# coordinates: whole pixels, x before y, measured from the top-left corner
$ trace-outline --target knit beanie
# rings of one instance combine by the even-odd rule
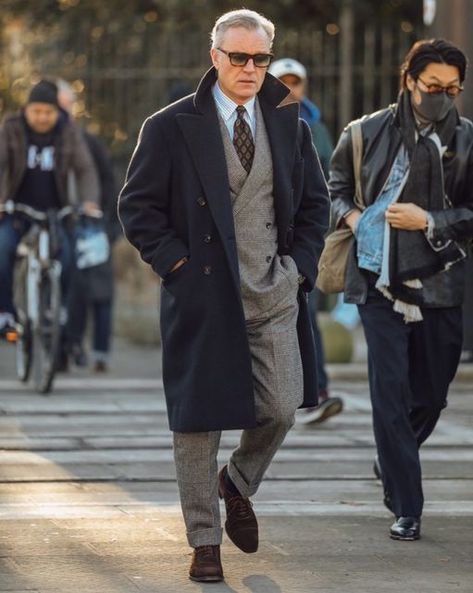
[[[40,80],[31,90],[27,102],[28,104],[36,102],[39,103],[46,103],[54,105],[58,107],[58,89],[55,83],[51,81],[47,80]]]

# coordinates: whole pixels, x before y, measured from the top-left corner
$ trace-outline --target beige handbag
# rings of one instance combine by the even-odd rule
[[[324,247],[318,265],[318,274],[316,285],[323,293],[328,294],[343,292],[348,258],[354,242],[354,236],[350,228],[345,226],[330,233],[326,238]],[[361,210],[365,208],[363,200],[361,185],[361,167],[363,151],[363,143],[361,127],[361,121],[357,120],[352,123],[350,127],[352,143],[353,161],[353,165],[355,181],[355,193],[354,202],[355,206]]]

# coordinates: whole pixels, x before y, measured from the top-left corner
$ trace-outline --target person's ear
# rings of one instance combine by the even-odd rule
[[[406,85],[409,91],[413,92],[415,88],[415,80],[408,74],[406,77]]]
[[[210,50],[210,54],[213,66],[218,70],[219,64],[219,53],[217,49],[215,48],[211,48]]]

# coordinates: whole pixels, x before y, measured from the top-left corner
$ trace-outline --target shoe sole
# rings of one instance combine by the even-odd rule
[[[392,540],[399,541],[415,541],[419,540],[421,536],[420,535],[411,537],[404,537],[396,535],[390,533],[390,537]]]
[[[343,402],[336,402],[329,407],[320,414],[320,416],[312,417],[309,412],[307,415],[307,417],[301,416],[297,418],[297,424],[317,424],[321,423],[334,416],[342,412],[343,408]]]
[[[210,583],[215,582],[220,582],[224,580],[224,576],[218,576],[196,577],[189,575],[189,579],[195,582],[206,582]]]

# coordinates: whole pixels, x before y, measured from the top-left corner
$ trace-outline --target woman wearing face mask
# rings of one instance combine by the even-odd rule
[[[353,170],[350,125],[342,133],[332,159],[329,186],[337,223],[351,228],[356,239],[348,264],[345,283],[345,302],[358,304],[368,346],[369,383],[373,410],[374,431],[378,455],[374,468],[383,481],[385,504],[397,518],[389,530],[391,538],[399,540],[419,539],[423,500],[419,448],[432,432],[447,401],[448,387],[456,373],[462,346],[461,308],[464,284],[465,242],[473,236],[473,124],[456,113],[455,100],[461,92],[466,70],[466,58],[460,50],[445,40],[418,41],[410,50],[401,69],[401,88],[397,104],[362,118],[363,151],[361,181],[366,209],[361,213],[354,205],[355,184]]]

